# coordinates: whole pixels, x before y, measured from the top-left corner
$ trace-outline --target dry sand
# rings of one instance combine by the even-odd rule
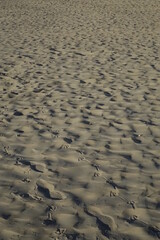
[[[0,240],[49,240],[53,239],[100,240],[106,239],[127,240],[150,240],[160,238],[160,58],[160,0],[154,0],[13,0],[0,0]]]

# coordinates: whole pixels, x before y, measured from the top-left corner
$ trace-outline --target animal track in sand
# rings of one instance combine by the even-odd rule
[[[80,157],[79,156],[78,161],[86,161],[86,158],[84,157]]]
[[[25,182],[30,183],[32,181],[28,178],[23,178],[22,181]]]
[[[95,172],[93,176],[96,177],[100,177],[101,174],[98,172],[99,173]]]
[[[66,149],[70,148],[70,145],[68,144],[64,145],[63,145],[59,148],[62,149]]]

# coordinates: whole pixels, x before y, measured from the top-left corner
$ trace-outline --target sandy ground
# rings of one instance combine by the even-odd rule
[[[122,240],[151,240],[160,238],[160,51],[160,0],[154,0],[19,0],[0,0],[0,240],[49,240],[53,239],[100,240],[107,239]]]

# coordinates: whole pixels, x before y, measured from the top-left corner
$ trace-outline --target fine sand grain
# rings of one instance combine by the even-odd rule
[[[160,238],[160,0],[154,0],[0,0],[0,240],[49,240],[53,239],[66,240],[102,240],[107,239],[122,240],[152,240]]]

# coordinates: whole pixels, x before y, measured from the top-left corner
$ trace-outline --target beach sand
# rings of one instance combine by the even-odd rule
[[[160,0],[27,0],[0,0],[0,154],[0,240],[49,240],[53,239],[70,240],[102,240],[107,239],[122,240],[151,240],[160,238],[160,58]]]

